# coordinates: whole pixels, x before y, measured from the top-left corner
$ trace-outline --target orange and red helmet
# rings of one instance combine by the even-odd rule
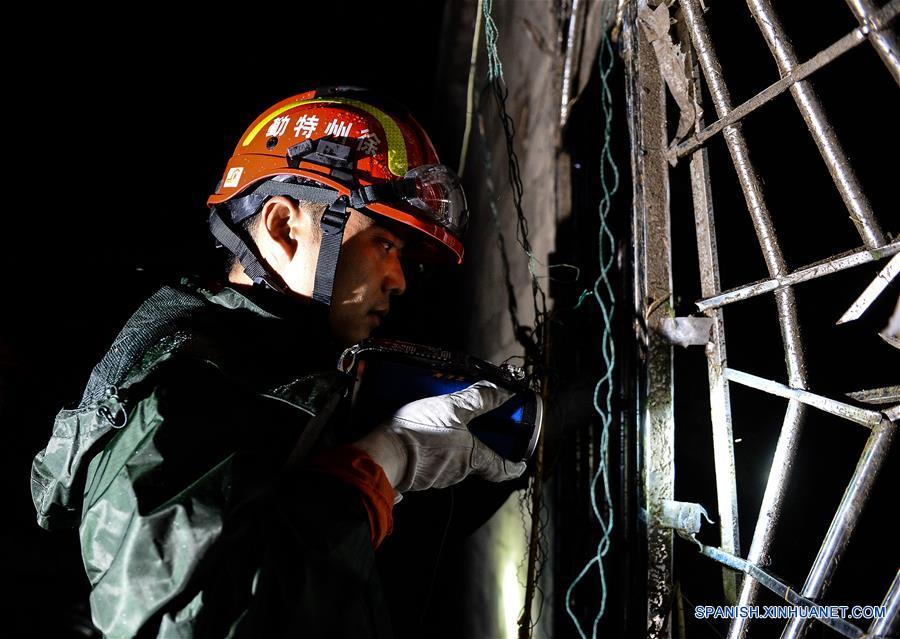
[[[387,102],[362,89],[339,87],[314,90],[285,99],[268,109],[251,124],[238,143],[215,193],[208,198],[207,205],[214,207],[258,189],[261,182],[272,181],[263,194],[304,194],[302,188],[285,184],[283,176],[295,176],[303,184],[314,184],[333,193],[333,198],[368,215],[380,216],[415,230],[413,236],[422,239],[431,256],[461,262],[463,255],[462,236],[466,228],[468,213],[462,188],[453,171],[441,164],[430,140],[418,122],[403,109]]]

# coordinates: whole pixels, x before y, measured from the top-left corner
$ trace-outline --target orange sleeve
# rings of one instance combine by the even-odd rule
[[[373,547],[377,548],[392,531],[392,513],[394,502],[394,491],[382,468],[364,451],[351,445],[343,445],[319,452],[306,466],[308,470],[331,476],[358,489],[364,506],[367,512],[371,530]]]

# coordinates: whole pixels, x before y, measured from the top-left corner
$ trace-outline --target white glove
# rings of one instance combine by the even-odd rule
[[[355,445],[364,450],[381,466],[397,492],[424,490],[431,487],[442,488],[458,483],[471,473],[488,480],[498,482],[519,477],[526,469],[526,463],[506,460],[479,440],[468,430],[467,425],[471,420],[500,406],[515,394],[488,381],[480,381],[467,388],[449,394],[417,400],[402,407]]]

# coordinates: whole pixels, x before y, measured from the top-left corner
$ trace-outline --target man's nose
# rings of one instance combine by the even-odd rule
[[[395,295],[402,295],[406,289],[406,281],[402,265],[399,257],[393,256],[387,269],[384,280],[384,289],[388,294]]]

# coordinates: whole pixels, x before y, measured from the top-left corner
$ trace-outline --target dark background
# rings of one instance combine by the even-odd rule
[[[284,97],[320,84],[357,84],[381,90],[407,105],[429,132],[446,163],[455,166],[463,113],[448,113],[442,101],[449,70],[469,61],[444,59],[442,20],[455,3],[429,1],[260,7],[259,15],[231,9],[188,22],[183,15],[145,10],[129,17],[78,13],[42,17],[39,34],[30,20],[9,25],[35,35],[26,48],[6,51],[8,131],[3,258],[6,296],[0,321],[0,420],[6,437],[1,477],[7,499],[1,542],[6,560],[5,584],[14,594],[0,626],[38,636],[56,636],[88,592],[75,534],[44,532],[36,526],[27,481],[32,456],[45,445],[55,412],[79,399],[87,375],[135,306],[162,281],[185,272],[215,273],[219,262],[205,231],[205,202],[241,132],[260,112]],[[791,99],[785,94],[750,117],[744,127],[763,180],[789,265],[794,268],[860,244]],[[885,325],[897,293],[896,283],[859,323],[836,328],[833,323],[880,268],[875,264],[797,287],[813,388],[828,396],[898,382],[898,356],[874,334]],[[815,76],[816,85],[885,230],[897,232],[897,126],[885,127],[897,112],[897,89],[869,46],[864,44]],[[863,428],[810,411],[773,571],[800,586],[865,440]],[[878,485],[827,601],[837,603],[878,603],[899,563],[886,522],[897,484],[896,454]],[[740,483],[743,547],[747,548],[765,480],[758,460],[770,457],[786,402],[732,386],[738,472],[759,480]],[[710,145],[724,288],[765,276],[725,147],[718,139]],[[745,9],[719,1],[708,19],[737,105],[777,78],[777,71]],[[769,296],[742,303],[746,313],[725,312],[731,366],[785,381],[773,301]],[[672,174],[673,247],[679,315],[689,314],[699,294],[687,171],[685,162]],[[810,23],[807,3],[779,3],[779,13],[804,60],[856,26],[843,1],[816,3],[816,19]],[[677,499],[715,505],[709,433],[700,428],[677,449]],[[685,593],[698,605],[718,602],[718,569],[676,540],[676,574],[686,575]],[[587,168],[574,181],[596,184],[596,147],[585,140],[599,134],[596,115],[575,113],[567,136],[574,158]],[[429,328],[395,325],[397,331],[461,346],[466,336],[441,329],[459,324],[458,306],[447,302],[443,312],[428,314]],[[705,382],[677,386],[677,424],[706,424],[709,403]],[[678,350],[676,379],[706,379],[702,352]],[[623,182],[614,213],[627,220],[630,193],[627,155],[622,154]],[[619,150],[625,151],[624,99],[619,78],[616,110]],[[596,205],[597,189],[584,187],[584,209]],[[446,301],[452,303],[458,284],[445,277]],[[590,225],[573,242],[594,243]],[[597,108],[595,77],[585,104]],[[558,530],[561,539],[575,530]]]
[[[442,151],[445,110],[435,103],[445,1],[374,3],[339,2],[260,5],[255,8],[222,8],[207,16],[189,18],[182,12],[160,10],[147,4],[130,8],[128,16],[70,10],[8,24],[36,36],[27,46],[4,52],[9,134],[2,241],[5,293],[0,329],[0,421],[6,434],[0,477],[6,496],[2,544],[6,570],[3,581],[12,598],[4,597],[0,634],[6,636],[61,637],[88,593],[75,531],[49,533],[37,527],[27,485],[31,458],[46,445],[55,412],[79,400],[89,372],[136,306],[162,282],[186,273],[218,275],[221,259],[206,231],[206,197],[212,192],[241,133],[260,113],[281,99],[316,86],[334,84],[366,86],[380,91],[409,107]]]

